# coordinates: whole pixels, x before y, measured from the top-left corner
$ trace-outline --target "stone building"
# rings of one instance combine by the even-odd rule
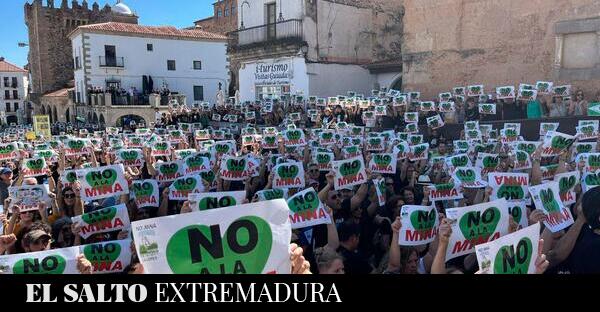
[[[582,88],[589,100],[600,88],[600,0],[549,0],[539,1],[503,0],[403,0],[405,12],[404,18],[403,59],[403,89],[421,91],[423,96],[431,98],[442,92],[451,91],[453,87],[484,83],[486,92],[490,93],[498,86],[534,83],[539,80],[552,81],[556,84],[572,84],[574,88]]]
[[[29,54],[28,58],[32,81],[32,101],[39,103],[39,98],[44,94],[62,89],[68,86],[68,82],[74,79],[71,41],[68,37],[69,33],[79,26],[84,25],[111,21],[137,24],[138,18],[127,6],[119,1],[112,7],[107,4],[102,8],[95,2],[89,7],[88,2],[84,0],[79,4],[77,0],[73,0],[69,8],[67,0],[62,0],[59,8],[55,6],[55,0],[48,0],[45,7],[41,0],[35,0],[31,3],[26,3],[24,7],[25,22],[28,28],[29,40]]]
[[[372,88],[381,84],[377,72],[377,63],[384,62],[393,63],[396,73],[385,77],[387,83],[392,84],[401,76],[400,66],[402,33],[402,6],[399,0],[392,1],[376,0],[371,1],[357,0],[298,0],[278,1],[257,0],[244,1],[238,5],[239,16],[238,31],[231,33],[232,40],[229,51],[232,75],[232,82],[237,81],[242,100],[260,99],[266,96],[278,97],[287,93],[320,96],[343,94],[351,90],[368,94]],[[387,70],[379,68],[382,74]]]
[[[17,66],[9,62],[3,57],[0,56],[0,123],[2,124],[21,123],[27,121],[26,113],[28,110],[27,91],[29,87],[28,76],[28,72],[24,69]]]
[[[199,28],[206,31],[214,33],[225,34],[237,30],[238,20],[238,13],[237,9],[238,5],[238,0],[219,0],[213,3],[213,16],[199,20],[194,22],[196,28]]]

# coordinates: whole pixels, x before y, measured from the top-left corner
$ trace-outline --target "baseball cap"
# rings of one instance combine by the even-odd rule
[[[12,172],[12,170],[11,169],[6,167],[2,167],[1,169],[0,167],[0,175],[3,174],[13,173]]]
[[[29,232],[25,235],[23,239],[28,242],[31,243],[35,242],[43,238],[47,238],[50,239],[52,238],[51,235],[40,229],[36,229],[38,230],[33,230]]]

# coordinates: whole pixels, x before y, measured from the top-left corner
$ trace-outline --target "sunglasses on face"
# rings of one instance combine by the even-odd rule
[[[32,214],[33,214],[33,211],[27,211],[23,212],[20,212],[21,215]]]
[[[316,169],[309,169],[309,172],[317,172],[320,170]]]
[[[65,194],[64,197],[65,198],[69,199],[74,198],[75,198],[75,194],[73,193],[67,193],[69,194]]]

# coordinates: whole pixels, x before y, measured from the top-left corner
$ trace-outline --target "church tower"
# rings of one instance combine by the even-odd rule
[[[138,16],[125,4],[118,0],[113,7],[108,4],[101,9],[95,1],[90,8],[87,0],[83,0],[80,4],[77,0],[72,0],[69,8],[69,0],[62,0],[59,7],[55,6],[55,0],[47,0],[46,5],[40,0],[33,0],[32,4],[27,2],[24,7],[25,22],[28,28],[29,44],[28,66],[31,73],[31,85],[32,93],[31,100],[37,103],[42,95],[64,88],[74,79],[73,74],[74,62],[72,58],[72,45],[67,35],[79,26],[83,25],[107,22],[138,23]]]

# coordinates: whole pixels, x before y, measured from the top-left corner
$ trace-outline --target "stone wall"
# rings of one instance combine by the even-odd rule
[[[564,51],[557,51],[557,40],[556,26],[558,22],[596,17],[600,15],[600,0],[531,0],[527,1],[517,0],[404,0],[403,77],[404,89],[421,91],[424,97],[433,97],[454,87],[469,84],[485,84],[487,93],[497,86],[523,83],[534,83],[539,80],[553,81],[557,84],[570,83],[576,88],[581,87],[589,94],[600,89],[600,82],[597,78],[564,74],[559,75]],[[572,50],[581,51],[571,45]],[[574,42],[578,39],[564,39]]]
[[[214,14],[212,17],[200,20],[195,22],[195,26],[200,28],[206,31],[216,33],[222,34],[226,34],[229,32],[237,30],[238,24],[237,0],[221,0],[214,3]],[[225,8],[229,10],[228,16],[224,16]],[[232,7],[236,8],[233,14],[230,11]],[[221,10],[221,18],[217,14],[218,10]]]

